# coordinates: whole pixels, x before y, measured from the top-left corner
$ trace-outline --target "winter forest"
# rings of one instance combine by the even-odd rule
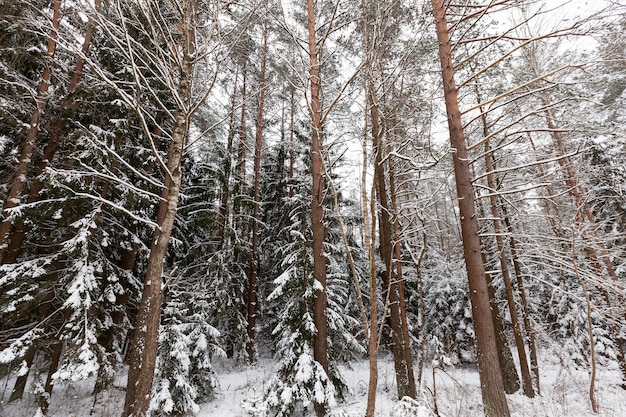
[[[35,416],[337,416],[621,416],[626,408],[626,91],[626,4],[621,0],[101,0],[0,0],[0,416]]]

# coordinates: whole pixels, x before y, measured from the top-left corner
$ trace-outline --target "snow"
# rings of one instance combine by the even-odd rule
[[[619,370],[612,366],[601,368],[597,384],[597,395],[600,407],[599,414],[592,413],[588,398],[589,378],[586,368],[575,369],[570,365],[566,366],[554,357],[544,355],[541,361],[541,371],[542,395],[530,400],[520,393],[507,396],[512,417],[529,417],[533,416],[552,417],[572,416],[581,417],[626,417],[626,392],[619,385]],[[478,375],[475,367],[449,367],[444,370],[437,369],[435,373],[436,391],[433,382],[432,368],[425,368],[422,388],[417,400],[405,399],[401,401],[396,400],[395,376],[392,358],[386,356],[379,358],[379,379],[376,406],[376,417],[434,417],[434,392],[440,417],[481,417],[482,411]],[[263,415],[262,398],[278,364],[272,359],[262,358],[253,366],[237,365],[225,359],[216,361],[215,367],[220,384],[217,396],[210,402],[200,406],[197,416],[246,417]],[[71,385],[57,384],[52,395],[49,417],[86,417],[90,415],[106,417],[120,415],[124,399],[125,374],[120,373],[112,388],[102,393],[96,400],[91,396],[94,380],[82,381]],[[338,403],[331,415],[337,417],[355,417],[364,415],[367,398],[368,362],[364,359],[340,370],[351,390],[343,402]],[[32,392],[26,393],[23,402],[6,404],[14,376],[9,381],[3,380],[2,386],[7,387],[0,393],[0,416],[33,416],[37,410]]]

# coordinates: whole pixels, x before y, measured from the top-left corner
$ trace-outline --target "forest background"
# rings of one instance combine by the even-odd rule
[[[626,5],[619,0],[590,5],[582,1],[496,0],[368,1],[74,0],[0,0],[0,189],[3,205],[0,227],[0,374],[11,386],[7,403],[19,402],[28,388],[36,399],[38,415],[48,414],[54,385],[93,382],[94,404],[121,372],[127,376],[123,416],[193,414],[216,394],[218,379],[212,365],[219,358],[245,366],[272,355],[278,362],[261,400],[247,405],[249,415],[331,415],[347,392],[339,366],[368,358],[367,417],[376,411],[379,352],[391,352],[398,398],[422,398],[425,363],[437,367],[478,364],[483,412],[488,416],[509,416],[507,395],[520,391],[529,398],[542,394],[540,352],[550,352],[567,367],[589,371],[589,408],[598,411],[596,380],[602,369],[618,368],[626,388],[624,258],[626,216],[623,114],[626,85]]]

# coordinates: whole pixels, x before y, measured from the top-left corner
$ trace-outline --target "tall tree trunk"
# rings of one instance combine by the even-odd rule
[[[181,101],[175,113],[171,141],[169,146],[163,193],[163,198],[160,203],[156,227],[153,234],[150,252],[147,262],[142,295],[135,323],[135,331],[129,354],[129,369],[124,409],[121,417],[146,417],[149,408],[156,361],[161,308],[163,298],[164,284],[162,280],[164,263],[178,205],[182,175],[181,165],[185,140],[189,127],[189,117],[194,60],[193,56],[194,32],[193,23],[196,17],[194,0],[184,0],[181,5],[181,35],[182,61],[180,78],[177,88],[177,94]]]
[[[229,120],[229,127],[226,150],[223,160],[223,172],[220,197],[220,203],[218,223],[218,238],[219,242],[218,249],[223,249],[225,241],[229,214],[228,213],[228,206],[230,195],[230,178],[232,171],[232,150],[235,133],[235,109],[239,67],[237,66],[234,81],[233,90],[231,98],[231,104]]]
[[[75,90],[80,81],[85,63],[85,57],[89,52],[95,26],[95,22],[96,16],[101,7],[102,0],[95,0],[94,7],[94,15],[91,16],[88,22],[81,49],[81,54],[78,59],[74,68],[68,85],[65,99],[61,102],[61,114],[54,121],[50,130],[51,135],[44,149],[42,158],[40,162],[28,195],[27,203],[32,203],[36,201],[43,185],[39,178],[53,159],[62,138],[63,128],[66,121],[64,112],[68,110],[73,102],[70,96]],[[9,232],[7,238],[9,241],[7,249],[3,253],[0,249],[1,264],[14,263],[19,255],[26,234],[27,228],[21,219],[17,221],[12,234]]]
[[[488,289],[490,306],[496,342],[497,351],[503,380],[504,390],[507,394],[512,394],[516,392],[520,389],[520,383],[512,353],[504,331],[503,321],[495,295],[495,290],[492,283],[492,278],[490,273],[485,274]],[[486,256],[483,251],[482,257],[484,265],[487,265]]]
[[[587,257],[592,263],[594,271],[598,276],[602,276],[602,264],[610,279],[614,282],[620,281],[612,261],[607,252],[604,240],[599,234],[594,215],[588,202],[584,197],[586,192],[579,182],[572,161],[566,154],[566,146],[562,135],[555,122],[555,117],[549,108],[545,112],[545,119],[551,135],[556,152],[559,157],[558,162],[563,176],[563,180],[576,209],[576,224],[580,225],[586,221],[592,226],[590,233],[597,245],[597,249],[589,244],[583,246]],[[626,390],[626,353],[624,349],[624,339],[620,336],[621,332],[619,328],[609,320],[610,336],[615,346],[617,359],[622,375],[622,387]],[[597,284],[596,286],[603,296],[608,308],[612,310],[612,301],[609,293],[605,287]],[[620,315],[624,317],[624,297],[617,293],[618,303],[621,307]],[[549,107],[548,99],[542,95],[542,100],[545,107]]]
[[[413,358],[410,339],[404,287],[404,280],[402,268],[401,235],[397,197],[397,190],[395,180],[395,168],[393,162],[393,158],[388,158],[389,174],[389,184],[391,200],[391,207],[393,215],[393,238],[394,260],[396,268],[399,306],[398,304],[401,322],[402,346],[405,360],[404,361],[407,373],[408,392],[408,396],[412,398],[417,398],[417,390],[413,365]],[[397,136],[395,118],[394,114],[394,125],[392,135],[395,139]],[[388,144],[389,148],[392,145]]]
[[[388,200],[384,165],[382,161],[383,153],[382,134],[383,130],[380,125],[380,117],[378,108],[375,104],[376,100],[372,97],[373,93],[370,88],[369,94],[370,98],[369,105],[372,124],[371,128],[375,155],[374,162],[375,168],[374,177],[377,197],[380,207],[378,211],[379,223],[380,251],[385,267],[382,275],[384,287],[387,291],[389,316],[392,340],[392,351],[394,359],[398,397],[401,398],[405,396],[415,397],[415,393],[412,393],[409,384],[409,378],[405,352],[405,346],[402,328],[402,318],[400,308],[398,278],[393,267],[393,246],[390,214],[391,206]]]
[[[506,255],[503,238],[502,239],[503,231],[500,220],[496,194],[496,186],[493,174],[494,170],[493,153],[490,148],[490,143],[487,139],[484,144],[485,154],[485,166],[491,213],[500,266],[507,297],[507,302],[513,328],[515,341],[519,360],[522,379],[522,385],[525,395],[530,398],[534,398],[534,392],[525,347],[524,338],[516,310],[513,290]],[[488,139],[489,133],[489,129],[487,121],[487,116],[482,107],[480,107],[483,130],[483,137]],[[482,102],[477,86],[476,86],[477,101]]]
[[[510,235],[509,243],[518,289],[522,306],[523,319],[524,325],[528,339],[528,343],[530,354],[530,365],[535,379],[535,383],[537,394],[541,395],[541,390],[537,351],[534,327],[532,325],[530,319],[530,309],[522,276],[521,266],[518,258],[515,238],[513,236],[513,229],[507,212],[506,205],[501,206],[507,233]]]
[[[370,317],[369,330],[365,331],[369,335],[368,342],[369,376],[366,417],[374,417],[376,401],[376,393],[378,378],[378,357],[379,343],[378,320],[378,288],[375,251],[376,219],[376,210],[375,205],[376,201],[374,184],[372,187],[371,199],[369,208],[367,202],[366,186],[367,170],[367,144],[366,137],[363,138],[363,171],[361,188],[363,212],[365,231],[365,245],[368,251],[369,269],[369,303]],[[371,219],[371,229],[368,228]]]
[[[385,270],[382,275],[384,288],[387,292],[387,304],[392,341],[392,350],[396,375],[397,391],[399,399],[405,396],[416,398],[415,378],[412,367],[412,358],[408,336],[408,324],[405,333],[406,315],[400,263],[394,264],[394,255],[400,256],[399,247],[394,247],[394,240],[392,226],[392,221],[389,214],[392,210],[392,204],[389,202],[385,171],[385,166],[382,162],[384,153],[383,142],[384,128],[381,124],[381,117],[372,77],[374,66],[373,57],[375,52],[375,46],[370,38],[370,18],[366,2],[361,2],[364,19],[363,24],[366,61],[366,71],[365,86],[367,101],[367,107],[371,122],[371,129],[374,157],[374,186],[376,198],[371,197],[381,205],[378,211],[380,245],[379,250],[385,266]]]
[[[261,66],[259,100],[255,142],[254,163],[254,203],[252,221],[252,248],[251,265],[249,274],[247,304],[247,331],[248,339],[246,347],[249,362],[254,361],[255,351],[255,332],[257,305],[257,277],[259,262],[259,255],[258,251],[259,243],[260,200],[261,200],[260,192],[262,140],[263,140],[264,106],[266,75],[267,47],[267,39],[268,33],[266,24],[264,24],[263,41],[263,54]]]
[[[462,236],[476,338],[478,367],[485,415],[489,417],[506,417],[510,415],[504,391],[504,387],[498,357],[494,330],[489,303],[489,297],[481,251],[474,199],[474,192],[471,180],[468,155],[458,101],[458,92],[455,84],[448,27],[443,0],[431,0],[438,39],[444,93],[452,151],[461,223]]]
[[[27,180],[27,172],[30,166],[43,113],[47,100],[49,87],[51,83],[52,73],[58,38],[58,31],[61,19],[61,10],[62,0],[54,0],[53,5],[53,15],[51,20],[52,26],[48,39],[46,59],[42,77],[35,100],[35,106],[25,138],[23,142],[18,164],[14,174],[13,178],[3,209],[4,211],[19,206],[22,192]],[[7,249],[7,245],[12,228],[12,222],[5,217],[0,225],[0,259],[4,258],[4,254]],[[7,212],[4,216],[8,216]]]
[[[322,130],[320,93],[321,87],[320,68],[317,45],[316,24],[314,6],[314,0],[307,0],[309,64],[310,86],[310,105],[312,137],[311,146],[312,193],[311,210],[313,263],[313,275],[315,282],[313,316],[316,331],[313,344],[314,358],[328,374],[329,367],[327,349],[327,312],[326,258],[324,254],[324,245],[326,238],[326,227],[324,221],[324,185],[322,169],[322,141],[321,134]],[[325,415],[326,411],[323,406],[316,404],[316,412],[318,416]]]

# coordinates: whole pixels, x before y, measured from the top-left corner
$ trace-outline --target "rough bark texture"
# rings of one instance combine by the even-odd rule
[[[506,230],[510,237],[509,244],[519,293],[522,306],[522,310],[524,326],[528,339],[528,345],[530,353],[530,366],[534,377],[537,394],[541,395],[541,390],[537,351],[535,337],[535,332],[530,320],[530,307],[527,299],[525,287],[523,280],[521,266],[517,254],[516,242],[513,236],[513,229],[507,213],[506,206],[502,205],[502,209]]]
[[[413,357],[409,332],[405,293],[404,288],[404,278],[402,268],[401,233],[401,228],[399,218],[399,212],[397,198],[397,190],[395,180],[395,171],[393,162],[393,158],[388,158],[389,172],[389,185],[391,193],[391,207],[394,214],[393,221],[393,238],[394,260],[396,268],[400,317],[401,319],[401,325],[403,348],[407,372],[409,397],[416,398],[417,394],[417,390],[413,365]]]
[[[485,167],[487,174],[487,184],[489,191],[489,199],[491,214],[494,230],[499,262],[506,291],[508,307],[513,327],[516,346],[521,370],[523,390],[526,396],[530,398],[534,397],[534,392],[526,352],[523,331],[517,313],[514,296],[504,244],[503,235],[503,228],[500,219],[500,214],[497,202],[496,191],[496,186],[493,172],[494,168],[493,153],[490,149],[489,141],[487,140],[484,145],[485,151]],[[481,106],[481,118],[483,126],[483,137],[487,138],[489,134],[487,116]],[[476,88],[478,102],[482,101],[477,86]]]
[[[402,328],[402,315],[400,309],[400,296],[397,276],[393,267],[393,251],[390,212],[391,206],[388,200],[385,174],[382,162],[382,130],[380,126],[380,120],[378,109],[374,104],[377,100],[370,98],[370,109],[372,125],[372,136],[374,141],[375,161],[375,178],[377,195],[380,206],[378,215],[379,219],[380,252],[385,266],[385,270],[382,275],[384,288],[388,291],[389,318],[392,340],[392,350],[395,368],[398,398],[406,396],[415,397],[415,393],[411,392],[405,348],[405,343]]]
[[[258,252],[259,244],[259,211],[261,199],[260,192],[262,140],[263,141],[264,107],[266,72],[267,38],[267,27],[264,27],[264,33],[263,56],[261,66],[259,99],[255,142],[254,163],[254,201],[252,225],[252,257],[249,275],[247,301],[247,331],[248,339],[246,347],[249,361],[253,362],[255,355],[255,333],[257,302],[257,280],[259,261],[259,256]]]
[[[316,329],[314,341],[314,358],[328,373],[327,338],[327,326],[326,307],[327,303],[326,282],[326,258],[324,254],[324,244],[326,237],[326,228],[324,222],[324,184],[322,170],[321,110],[320,95],[321,82],[318,55],[314,4],[314,0],[307,0],[308,30],[308,40],[310,64],[309,72],[310,78],[310,106],[312,129],[311,152],[312,187],[311,217],[313,241],[313,274],[315,282],[315,295],[313,316]]]
[[[44,149],[42,158],[36,173],[28,194],[27,203],[31,203],[37,200],[38,193],[41,191],[42,187],[39,177],[44,171],[52,160],[62,139],[63,127],[65,120],[63,113],[61,116],[56,118],[51,128],[51,135]],[[87,26],[81,49],[82,54],[78,59],[72,73],[67,89],[65,98],[61,104],[61,111],[64,112],[71,106],[72,100],[69,96],[76,88],[81,78],[85,62],[84,58],[89,52],[95,26],[95,14],[89,20]],[[13,230],[13,233],[8,232],[5,241],[8,241],[8,247],[4,253],[0,252],[1,263],[14,263],[19,255],[27,230],[25,225],[22,220],[18,220]],[[101,7],[102,0],[96,0],[94,4],[95,13],[98,13]]]
[[[61,19],[61,8],[62,0],[54,0],[53,6],[52,27],[48,40],[46,58],[46,63],[43,72],[42,77],[35,100],[35,108],[31,117],[30,124],[23,143],[19,160],[3,209],[5,210],[16,207],[20,204],[21,195],[27,180],[27,172],[30,166],[37,136],[44,109],[48,96],[49,87],[51,83],[52,71],[57,44],[58,36],[58,30]],[[12,222],[5,218],[0,225],[0,259],[4,257],[12,227]]]
[[[478,367],[485,415],[489,417],[506,417],[510,415],[504,391],[503,380],[501,375],[489,302],[488,288],[486,283],[484,266],[482,261],[480,240],[478,234],[478,226],[475,209],[474,191],[472,186],[467,152],[458,103],[458,93],[454,78],[454,74],[444,0],[431,0],[435,20],[441,65],[444,92],[452,152],[461,221],[461,228],[468,279],[476,339]]]
[[[163,266],[177,209],[182,175],[181,166],[184,142],[188,131],[188,108],[190,99],[193,68],[192,49],[194,32],[192,23],[194,16],[191,1],[184,1],[182,5],[181,25],[182,29],[182,66],[177,92],[182,104],[176,111],[171,141],[169,147],[164,191],[157,218],[158,228],[155,228],[147,264],[141,301],[134,327],[135,331],[129,354],[129,369],[127,387],[123,417],[147,417],[150,400],[156,361],[158,336],[160,321],[161,306],[163,299]]]

